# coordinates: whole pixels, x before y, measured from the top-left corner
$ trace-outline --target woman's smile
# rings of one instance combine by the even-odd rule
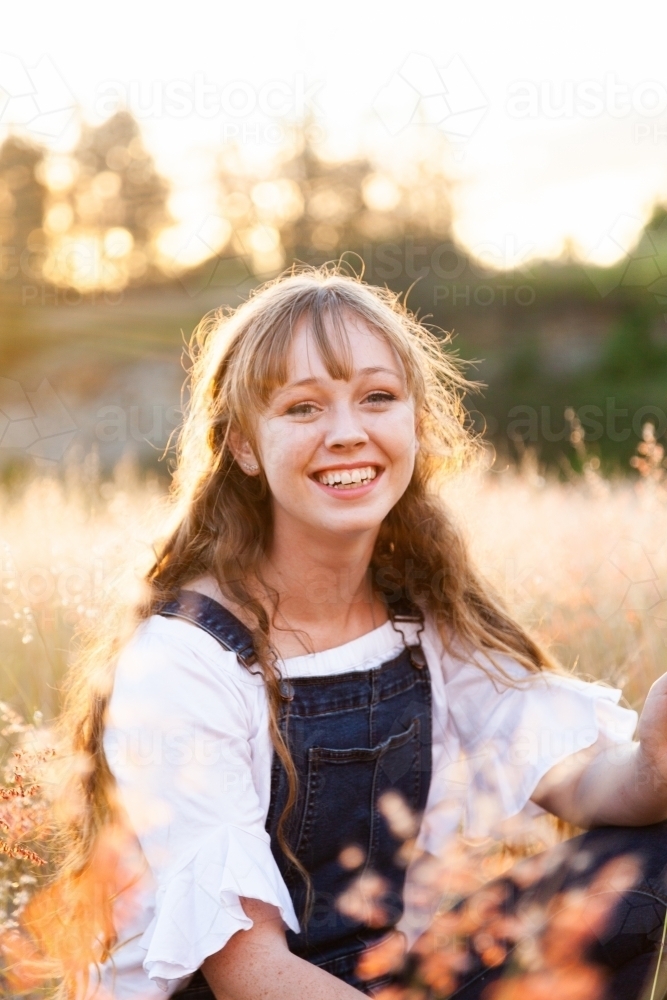
[[[341,499],[352,499],[366,494],[375,485],[382,473],[382,468],[376,464],[358,464],[338,465],[317,471],[309,477],[319,486],[324,488],[327,493],[335,495]]]

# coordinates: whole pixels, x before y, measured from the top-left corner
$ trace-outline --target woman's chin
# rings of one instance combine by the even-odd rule
[[[338,534],[342,537],[364,533],[377,532],[387,512],[374,510],[358,511],[347,510],[327,513],[324,517],[320,516],[316,519],[321,530],[328,535]]]

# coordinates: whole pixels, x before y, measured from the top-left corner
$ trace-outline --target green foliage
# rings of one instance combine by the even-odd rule
[[[612,378],[634,378],[648,375],[667,368],[667,347],[655,343],[652,337],[655,315],[655,310],[650,303],[640,302],[629,309],[625,309],[612,327],[606,343],[600,367],[600,375]]]

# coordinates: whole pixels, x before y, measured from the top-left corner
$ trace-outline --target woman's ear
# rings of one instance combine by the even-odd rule
[[[229,446],[235,460],[247,475],[253,476],[259,474],[259,466],[252,448],[249,442],[237,428],[229,431]]]

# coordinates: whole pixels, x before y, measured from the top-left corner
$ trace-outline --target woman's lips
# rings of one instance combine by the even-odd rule
[[[318,471],[312,475],[320,483],[331,486],[337,489],[348,489],[360,485],[364,485],[376,478],[380,467],[374,464],[367,463],[354,466],[342,467],[333,467]]]
[[[322,482],[314,475],[310,477],[316,485],[330,495],[342,499],[354,499],[364,495],[371,491],[382,476],[383,470],[378,467],[374,467],[375,473],[374,477],[363,482],[357,483],[331,485]]]

